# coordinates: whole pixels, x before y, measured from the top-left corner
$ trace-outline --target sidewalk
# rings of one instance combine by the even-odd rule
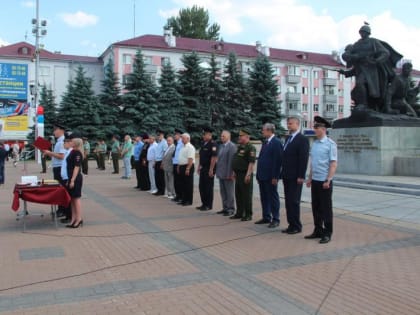
[[[216,190],[214,210],[202,213],[194,208],[177,206],[166,199],[132,189],[135,180],[122,180],[108,169],[100,173],[91,162],[89,176],[84,179],[84,192],[82,201],[85,225],[79,229],[55,228],[49,217],[29,217],[26,233],[22,233],[21,223],[10,209],[13,187],[22,174],[21,164],[15,169],[9,162],[6,167],[6,185],[0,188],[0,203],[3,210],[0,214],[0,313],[5,314],[408,314],[420,314],[420,276],[420,224],[387,216],[384,206],[394,204],[395,211],[400,211],[398,204],[418,215],[418,197],[335,187],[334,195],[335,215],[333,242],[324,245],[302,237],[312,231],[312,216],[308,202],[303,202],[302,215],[304,234],[286,235],[249,222],[240,222],[215,214],[220,207],[220,198]],[[254,201],[254,221],[261,217],[257,196]],[[29,174],[39,174],[39,166],[31,162],[28,166]],[[30,210],[49,210],[46,206],[30,204]],[[285,227],[286,222],[283,208],[281,226]],[[194,196],[195,205],[199,204],[197,191]],[[304,188],[304,198],[307,199],[308,189]],[[379,216],[371,215],[368,211],[377,212]]]

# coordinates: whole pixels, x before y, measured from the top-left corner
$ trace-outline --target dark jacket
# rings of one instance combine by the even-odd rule
[[[295,135],[292,141],[286,145],[283,153],[282,172],[282,179],[290,179],[305,178],[309,155],[309,143],[308,138],[300,133]]]
[[[283,151],[283,147],[279,138],[273,137],[268,144],[262,145],[260,153],[258,159],[256,179],[262,181],[281,178],[282,159]]]

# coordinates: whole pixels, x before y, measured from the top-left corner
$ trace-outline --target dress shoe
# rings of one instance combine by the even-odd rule
[[[224,214],[226,211],[226,209],[222,209],[222,210],[215,212],[218,214]]]
[[[304,236],[305,239],[312,239],[321,238],[322,236],[318,233],[314,231],[312,234]]]
[[[234,213],[234,211],[227,211],[223,213],[223,216],[232,216]]]
[[[213,209],[209,207],[208,207],[204,207],[199,210],[201,211],[208,211]]]
[[[66,225],[67,228],[78,228],[83,226],[83,220],[80,220],[80,221],[76,223],[75,221],[73,224]]]
[[[159,196],[163,195],[163,193],[157,192],[156,193],[152,193],[154,194],[152,195]]]
[[[134,186],[133,189],[140,189],[140,187],[138,186]]]
[[[241,221],[251,221],[252,219],[252,217],[243,217],[242,216]]]
[[[323,236],[322,236],[319,242],[321,244],[325,244],[329,242],[330,242],[331,239],[330,236],[325,235]]]
[[[181,205],[184,206],[190,206],[193,204],[189,202],[182,202]]]
[[[290,229],[288,228],[284,229],[283,230],[282,228],[281,233],[283,233],[287,234],[288,233]]]
[[[57,212],[56,210],[56,214],[57,218],[58,218],[66,216],[66,215],[62,210],[58,210]]]
[[[234,214],[236,215],[231,216],[230,219],[241,219],[242,217],[238,215]]]
[[[263,219],[256,221],[255,224],[266,224],[270,223],[270,221]]]
[[[292,229],[288,230],[287,234],[291,234],[290,235],[301,233],[302,231],[298,229]]]
[[[199,210],[203,209],[204,207],[204,205],[200,205],[202,206],[197,206],[196,209]]]
[[[271,222],[268,226],[268,228],[275,228],[279,226],[279,222],[276,222],[275,221]]]
[[[182,205],[184,202],[181,200],[180,200],[176,202],[178,205]]]

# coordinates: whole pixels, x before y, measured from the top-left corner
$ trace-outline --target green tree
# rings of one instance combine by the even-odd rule
[[[225,128],[225,123],[223,118],[229,109],[225,107],[224,101],[225,93],[225,89],[222,80],[221,74],[221,70],[219,67],[214,54],[212,54],[210,61],[210,67],[208,70],[208,81],[206,95],[207,93],[207,105],[208,103],[207,112],[209,113],[205,114],[210,118],[208,124],[212,127],[217,135]]]
[[[83,67],[79,65],[74,79],[69,81],[66,92],[64,93],[58,115],[64,126],[73,131],[78,131],[82,135],[92,139],[105,135],[105,130],[108,126],[103,126],[99,114],[99,110],[100,104],[92,88],[92,79],[86,76]]]
[[[226,111],[223,117],[225,128],[232,131],[233,133],[237,133],[240,128],[252,126],[253,124],[251,117],[250,98],[250,93],[245,83],[242,73],[238,68],[237,56],[233,53],[229,53],[228,62],[224,71],[224,86],[226,90],[226,94],[224,100]]]
[[[150,132],[154,131],[159,125],[159,116],[158,107],[156,99],[156,92],[157,90],[155,84],[152,82],[151,77],[146,71],[142,53],[140,50],[137,50],[133,65],[133,72],[129,74],[127,83],[125,87],[127,92],[123,97],[123,107],[121,117],[122,130],[124,133],[133,134],[138,133],[140,130]]]
[[[206,102],[206,96],[207,80],[205,70],[200,65],[201,61],[197,53],[193,52],[194,53],[182,56],[183,69],[179,73],[180,92],[183,98],[184,106],[184,126],[190,133],[193,144],[197,145],[200,140],[203,127],[208,126],[209,120],[210,120],[209,113]]]
[[[210,27],[209,22],[209,12],[203,8],[196,5],[195,4],[192,8],[180,9],[178,17],[171,17],[167,20],[166,29],[172,28],[174,36],[183,37],[200,39],[213,40],[219,40],[219,35],[220,27],[217,23],[213,23]]]
[[[167,132],[172,132],[176,128],[183,130],[184,127],[183,122],[183,101],[182,96],[179,92],[179,88],[177,80],[175,71],[169,62],[163,65],[162,70],[161,76],[159,80],[160,85],[158,98],[160,127]]]
[[[263,55],[259,55],[256,60],[250,73],[249,86],[251,93],[251,113],[254,122],[252,129],[253,136],[259,138],[261,127],[264,123],[273,123],[278,131],[282,130],[280,126],[281,117],[280,112],[280,104],[278,100],[278,89],[277,84],[274,78],[272,66],[267,57]]]
[[[113,134],[118,134],[121,127],[120,124],[120,107],[122,103],[121,91],[116,73],[114,71],[114,64],[111,58],[105,66],[104,80],[101,81],[102,91],[99,98],[101,105],[99,109],[99,114],[101,118],[101,121],[105,129],[108,137]]]

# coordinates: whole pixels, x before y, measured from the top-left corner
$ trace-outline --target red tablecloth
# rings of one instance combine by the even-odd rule
[[[36,203],[55,205],[58,205],[66,207],[70,202],[71,198],[66,189],[62,186],[50,186],[46,185],[31,187],[32,186],[24,187],[16,185],[13,194],[14,194],[12,206],[12,210],[17,211],[20,205],[19,202],[20,197],[23,200]]]

